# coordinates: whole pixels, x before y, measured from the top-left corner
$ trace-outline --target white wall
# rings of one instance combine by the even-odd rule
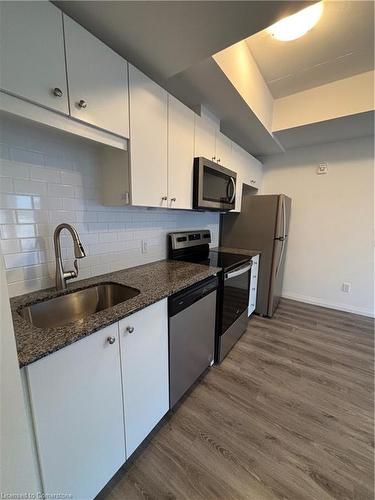
[[[264,177],[262,193],[284,193],[292,198],[292,207],[283,292],[286,297],[367,315],[374,315],[374,265],[373,254],[374,216],[374,144],[372,138],[362,138],[347,141],[327,144],[292,150],[284,154],[264,158]],[[316,175],[316,169],[320,162],[328,162],[328,175]],[[351,294],[344,293],[341,289],[342,282],[350,282],[352,286]]]
[[[7,287],[3,265],[0,260],[0,297],[1,301],[0,312],[1,321],[0,360],[0,399],[1,405],[0,420],[1,424],[0,489],[1,498],[17,498],[17,495],[37,495],[41,490],[36,462],[32,447],[31,434],[27,421],[25,405],[22,388],[9,302]],[[18,498],[27,498],[21,496]]]
[[[105,207],[100,204],[100,168],[106,168],[98,162],[98,145],[45,127],[8,117],[2,121],[0,144],[0,242],[5,263],[9,292],[13,296],[52,286],[55,266],[52,240],[54,228],[61,222],[71,223],[77,228],[88,257],[79,261],[80,279],[165,258],[167,254],[166,233],[176,230],[206,228],[212,229],[213,245],[218,243],[219,214],[213,213],[132,207]],[[67,266],[72,266],[73,252],[72,243],[68,236],[62,240],[63,257]],[[141,240],[148,240],[148,253],[141,253]]]

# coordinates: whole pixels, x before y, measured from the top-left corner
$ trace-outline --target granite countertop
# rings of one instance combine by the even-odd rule
[[[226,253],[231,253],[249,256],[253,257],[254,256],[263,253],[259,250],[243,249],[231,247],[219,246],[220,247],[213,248],[210,250],[218,251]]]
[[[219,272],[221,269],[216,267],[177,261],[164,260],[70,283],[67,291],[58,292],[53,288],[15,297],[10,300],[19,362],[21,368],[79,340],[133,313]],[[104,282],[112,282],[130,286],[141,291],[138,295],[124,302],[75,322],[53,328],[37,328],[21,317],[18,312],[20,307],[33,304],[41,301]]]

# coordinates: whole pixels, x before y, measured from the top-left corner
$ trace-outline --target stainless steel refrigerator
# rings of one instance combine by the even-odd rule
[[[220,243],[223,246],[253,250],[257,250],[261,252],[258,280],[257,300],[255,312],[261,315],[271,317],[278,305],[282,290],[285,258],[287,247],[291,199],[283,194],[273,195],[254,195],[252,190],[244,188],[241,213],[237,214],[231,213],[221,214]]]

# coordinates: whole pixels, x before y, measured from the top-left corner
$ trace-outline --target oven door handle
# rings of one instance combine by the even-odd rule
[[[252,262],[244,267],[242,267],[239,269],[229,273],[226,273],[224,279],[227,280],[241,275],[249,271],[251,271],[250,270],[252,266]]]

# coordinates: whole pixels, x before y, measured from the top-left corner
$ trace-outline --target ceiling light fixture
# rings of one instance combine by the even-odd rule
[[[282,41],[287,41],[294,40],[302,36],[314,27],[321,17],[323,10],[323,1],[321,1],[279,21],[268,28],[267,31],[276,39]]]

